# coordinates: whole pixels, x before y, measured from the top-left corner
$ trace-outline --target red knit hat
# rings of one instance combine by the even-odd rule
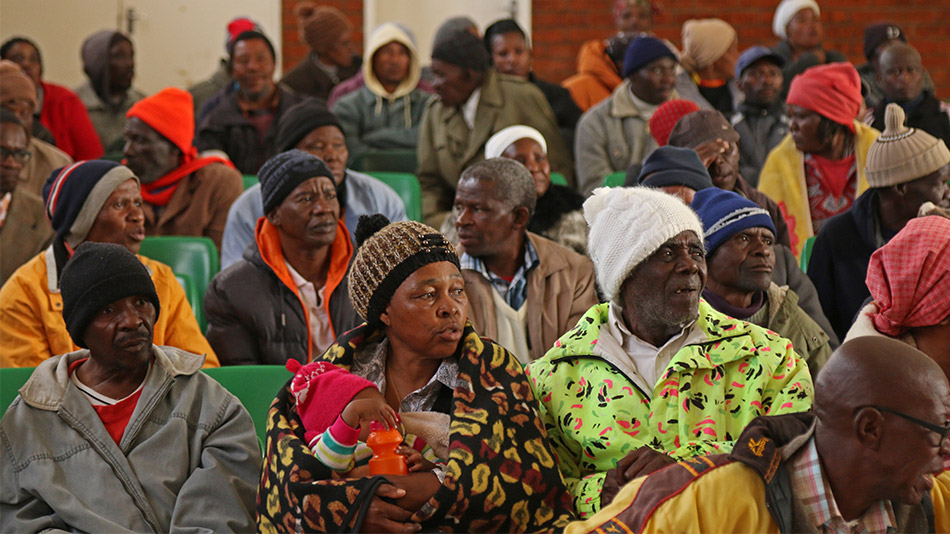
[[[682,117],[700,109],[698,105],[692,101],[680,99],[675,99],[664,102],[656,109],[649,121],[649,129],[651,134],[656,141],[658,146],[663,146],[667,145],[670,134],[678,121]]]
[[[179,149],[184,155],[196,150],[193,145],[195,131],[193,101],[192,95],[186,91],[178,88],[169,87],[158,92],[133,104],[126,114],[127,118],[138,118],[155,130]]]
[[[860,77],[854,66],[846,61],[812,67],[795,77],[790,84],[787,99],[787,104],[800,106],[847,127],[854,133],[854,121],[859,111],[862,98]]]

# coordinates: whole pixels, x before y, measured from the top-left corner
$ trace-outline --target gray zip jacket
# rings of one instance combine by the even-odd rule
[[[90,355],[86,349],[51,358],[38,366],[0,422],[0,532],[74,531],[95,532],[250,532],[255,530],[254,510],[262,463],[252,420],[239,401],[220,385],[199,370],[205,358],[175,348],[153,346],[154,359],[139,400],[118,446],[113,440],[85,395],[69,381],[69,364]]]

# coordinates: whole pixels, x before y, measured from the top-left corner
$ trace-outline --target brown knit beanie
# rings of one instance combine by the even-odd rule
[[[435,229],[414,221],[404,221],[392,223],[382,214],[360,216],[355,234],[358,250],[349,274],[348,291],[353,307],[360,316],[370,324],[378,326],[380,314],[384,312],[393,295],[403,281],[420,268],[431,263],[447,261],[459,266],[459,259],[453,246]]]
[[[298,28],[301,41],[306,44],[315,52],[319,54],[323,53],[333,44],[337,42],[344,33],[351,30],[352,26],[340,10],[330,6],[317,6],[312,2],[305,0],[296,5],[295,12],[298,18]]]
[[[919,129],[904,126],[905,113],[899,105],[892,103],[887,105],[885,116],[885,130],[874,142],[868,151],[865,170],[869,186],[875,188],[885,187],[912,181],[932,173],[950,163],[950,152],[944,142]]]

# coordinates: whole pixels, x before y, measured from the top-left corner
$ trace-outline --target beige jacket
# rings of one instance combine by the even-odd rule
[[[18,189],[29,191],[42,198],[42,188],[54,169],[70,165],[73,161],[68,154],[48,143],[34,137],[30,141],[27,148],[33,155],[21,171],[20,178],[25,181],[19,185]]]
[[[538,253],[539,265],[528,274],[526,309],[528,338],[531,360],[539,358],[551,347],[560,335],[574,327],[583,314],[598,301],[595,290],[593,266],[588,258],[536,234],[528,232],[528,237]],[[497,324],[495,307],[491,292],[495,290],[490,282],[478,272],[466,269],[462,271],[469,303],[469,319],[479,334],[493,339],[497,337]]]

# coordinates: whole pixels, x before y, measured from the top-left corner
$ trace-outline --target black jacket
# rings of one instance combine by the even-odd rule
[[[906,126],[920,129],[941,140],[950,148],[950,116],[946,111],[942,110],[940,101],[930,91],[924,91],[921,96],[923,97],[921,102],[906,114],[905,122]],[[887,101],[883,101],[874,111],[872,126],[883,132],[885,128],[885,114]]]
[[[839,339],[844,339],[856,315],[870,294],[865,282],[870,256],[878,248],[875,229],[877,218],[877,191],[871,188],[858,197],[850,209],[829,219],[821,228],[815,241],[807,272],[816,287],[824,313],[830,321]]]
[[[214,349],[222,365],[273,364],[283,365],[290,357],[307,364],[309,336],[302,303],[291,288],[286,285],[263,260],[256,242],[251,242],[245,250],[243,259],[216,275],[209,285],[204,302],[205,311],[208,321],[207,339]],[[329,297],[330,319],[335,334],[339,336],[362,322],[352,306],[347,293],[347,279],[345,276]]]

